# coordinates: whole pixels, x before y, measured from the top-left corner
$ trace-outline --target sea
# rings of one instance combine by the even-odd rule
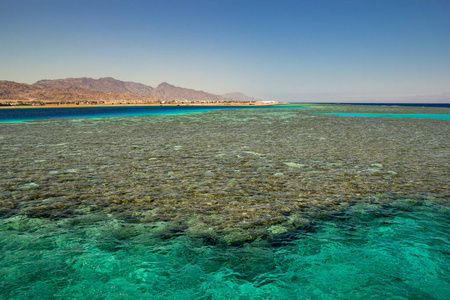
[[[222,106],[23,108],[0,109],[0,299],[413,299],[450,299],[450,106],[424,105],[292,104],[268,106]]]

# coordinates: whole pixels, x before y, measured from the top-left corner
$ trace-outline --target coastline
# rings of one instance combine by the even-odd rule
[[[149,102],[120,102],[116,103],[112,102],[98,103],[67,103],[57,104],[53,103],[27,104],[10,104],[12,100],[8,100],[8,102],[4,101],[0,101],[0,109],[23,108],[58,108],[81,107],[116,107],[139,106],[263,106],[285,104],[282,102],[269,101],[265,102],[215,102],[211,103],[207,102],[171,103]]]

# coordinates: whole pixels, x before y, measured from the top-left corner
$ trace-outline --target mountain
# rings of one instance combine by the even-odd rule
[[[165,82],[164,82],[157,86],[152,92],[152,95],[162,99],[169,100],[177,100],[200,101],[225,101],[228,99],[225,99],[220,96],[204,92],[205,91],[199,91],[191,89],[183,88],[174,86]]]
[[[108,93],[134,93],[136,94],[152,96],[169,101],[179,100],[180,101],[224,101],[228,100],[220,96],[200,91],[174,86],[165,82],[160,84],[156,89],[149,86],[139,83],[121,81],[110,77],[95,79],[83,77],[84,78],[71,78],[51,80],[40,80],[33,84],[33,85],[60,89],[73,87],[93,91]]]
[[[243,102],[246,101],[261,101],[260,99],[256,99],[248,96],[242,93],[236,92],[231,92],[233,93],[229,93],[222,95],[222,97],[230,100]]]
[[[30,95],[37,96],[46,89],[42,87],[38,87],[26,84],[14,82],[15,81],[0,81],[0,99],[26,100],[33,96]]]
[[[108,93],[89,90],[71,86],[62,88],[57,88],[41,85],[32,84],[32,85],[10,81],[0,81],[0,99],[5,100],[19,100],[38,101],[42,100],[51,101],[69,101],[67,102],[91,100],[95,101],[104,100],[110,101],[113,100],[126,100],[130,99],[151,102],[155,102],[159,100],[154,96],[138,94],[130,92],[120,93]]]
[[[128,103],[159,102],[188,102],[192,103],[199,102],[215,103],[219,102],[253,102],[257,100],[240,93],[231,93],[224,95],[225,97],[201,91],[185,88],[175,86],[165,82],[161,83],[155,88],[139,83],[123,81],[108,77],[97,79],[84,77],[80,78],[71,78],[51,80],[40,80],[32,85],[10,81],[0,81],[0,99],[5,100],[19,100],[56,103],[67,102],[93,101],[99,103],[112,102],[120,100],[124,100]]]
[[[131,82],[120,81],[110,77],[95,79],[85,77],[81,78],[71,78],[51,80],[43,80],[37,81],[34,85],[49,87],[54,88],[64,88],[75,87],[87,90],[108,93],[132,93],[144,95],[151,95],[153,88],[149,86],[143,84]]]

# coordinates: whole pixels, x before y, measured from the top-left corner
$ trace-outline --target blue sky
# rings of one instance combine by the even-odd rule
[[[221,94],[236,91],[268,100],[313,102],[320,101],[393,101],[417,95],[435,95],[450,92],[450,0],[301,0],[297,1],[173,0],[152,1],[134,0],[0,0],[0,79],[29,83],[42,79],[52,79],[72,77],[89,77],[96,78],[109,76],[122,80],[139,82],[153,86],[165,81],[175,85]]]

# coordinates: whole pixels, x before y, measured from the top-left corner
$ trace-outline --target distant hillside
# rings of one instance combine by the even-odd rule
[[[242,93],[236,92],[231,92],[233,93],[229,93],[222,95],[222,97],[228,99],[236,101],[242,101],[240,102],[247,101],[261,101],[260,99],[256,99],[248,96]]]
[[[204,92],[205,91],[199,91],[191,89],[183,88],[174,86],[164,82],[159,85],[152,91],[152,95],[167,100],[178,100],[201,101],[225,101],[228,99],[225,99],[220,96]]]
[[[192,101],[224,101],[229,100],[223,98],[220,96],[200,91],[174,86],[165,82],[160,84],[156,89],[149,86],[139,83],[121,81],[110,77],[95,79],[83,77],[85,78],[73,78],[50,80],[41,80],[32,85],[61,89],[73,87],[93,91],[108,93],[130,93],[152,96],[169,101],[177,100],[181,101],[185,100]]]
[[[5,100],[32,100],[36,101],[40,100],[63,101],[68,101],[70,102],[75,101],[96,100],[94,101],[103,100],[126,100],[130,99],[137,100],[144,100],[152,102],[158,101],[157,97],[128,92],[124,93],[108,93],[88,90],[75,87],[56,88],[40,85],[32,85],[10,81],[0,81],[0,99]]]
[[[51,80],[40,80],[31,85],[9,81],[0,81],[0,100],[14,100],[54,102],[68,102],[95,101],[99,103],[107,101],[114,101],[125,100],[130,103],[154,102],[205,102],[209,103],[226,102],[252,102],[259,101],[240,93],[231,93],[221,96],[201,91],[179,87],[163,82],[155,88],[139,83],[122,81],[109,77],[95,79],[84,77],[82,78],[71,78]]]
[[[84,78],[73,78],[50,80],[41,80],[35,83],[34,85],[49,87],[54,88],[65,88],[74,87],[92,91],[95,91],[107,93],[132,93],[144,95],[151,95],[153,88],[149,86],[143,84],[131,82],[126,82],[114,79],[115,78],[108,77],[97,79],[82,77]]]

